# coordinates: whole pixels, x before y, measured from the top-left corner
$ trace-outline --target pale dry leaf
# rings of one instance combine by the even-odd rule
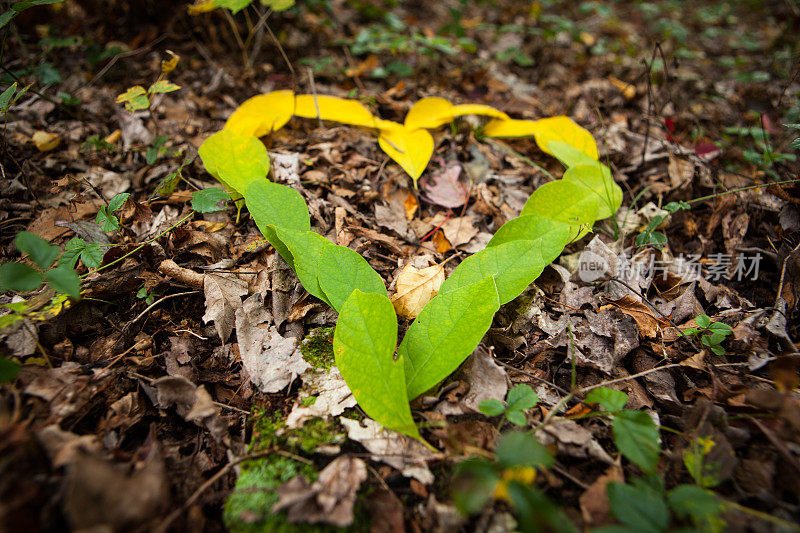
[[[327,372],[312,369],[304,373],[301,377],[305,384],[299,398],[286,420],[287,429],[293,429],[301,426],[305,420],[317,417],[324,417],[337,416],[343,413],[345,409],[355,406],[357,402],[349,389],[337,367],[333,367]],[[314,403],[307,406],[303,404],[302,399],[313,395],[317,396]]]
[[[401,472],[403,476],[413,478],[426,485],[431,484],[435,478],[427,466],[427,461],[438,458],[440,454],[435,453],[418,441],[394,431],[386,429],[372,419],[366,418],[360,422],[356,420],[340,417],[339,421],[345,428],[350,439],[358,442],[371,453],[371,460],[386,463]]]
[[[416,318],[428,302],[437,295],[438,291],[445,279],[443,266],[439,265],[418,269],[408,263],[398,276],[396,282],[396,292],[392,299],[393,304],[397,313],[405,318],[410,319]]]
[[[670,152],[668,155],[669,159],[668,170],[668,175],[672,188],[678,188],[690,182],[694,175],[695,165],[692,161],[685,159],[679,158]]]
[[[477,221],[477,217],[470,215],[462,217],[452,217],[443,223],[441,228],[445,236],[454,249],[467,243],[478,234],[478,228],[474,227]]]
[[[326,523],[341,527],[351,526],[354,518],[353,508],[358,490],[367,477],[366,464],[361,459],[347,456],[340,456],[323,469],[314,483],[309,485],[307,479],[301,475],[296,476],[283,485],[278,489],[279,499],[272,508],[273,513],[286,509],[288,522],[293,523],[301,522],[308,523]]]
[[[579,425],[574,420],[556,419],[536,432],[536,436],[545,447],[556,443],[559,454],[563,454],[577,458],[593,458],[612,465],[615,461],[600,445],[594,438],[591,432]]]
[[[202,318],[205,323],[213,321],[218,334],[223,343],[227,342],[233,328],[236,310],[242,307],[241,297],[248,294],[248,283],[232,274],[205,274],[203,284],[206,302],[206,311]]]
[[[282,154],[269,152],[272,176],[273,180],[279,183],[300,184],[299,167],[299,153]]]
[[[310,367],[303,358],[297,346],[297,339],[284,337],[279,334],[277,328],[270,323],[270,313],[263,307],[263,300],[260,294],[254,294],[246,300],[242,306],[235,311],[235,320],[239,349],[243,365],[247,371],[253,384],[261,391],[267,393],[279,392]]]
[[[657,336],[662,330],[669,326],[669,321],[662,317],[655,315],[653,310],[645,304],[628,295],[616,300],[610,300],[610,302],[624,313],[635,320],[641,335],[652,338]]]
[[[624,483],[624,476],[622,470],[618,465],[613,465],[608,468],[604,474],[598,477],[580,497],[579,501],[582,515],[585,521],[588,525],[597,526],[606,525],[611,522],[610,515],[610,506],[607,494],[607,487],[610,482]]]

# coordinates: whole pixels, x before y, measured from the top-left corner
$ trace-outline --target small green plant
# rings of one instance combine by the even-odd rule
[[[692,441],[688,449],[683,452],[683,460],[687,470],[697,485],[704,488],[712,488],[716,486],[720,483],[719,475],[720,467],[719,463],[708,460],[708,456],[716,444],[711,437],[701,437]]]
[[[159,157],[163,155],[169,157],[177,157],[182,153],[174,148],[166,146],[165,145],[168,140],[167,135],[157,135],[149,147],[148,146],[145,152],[145,159],[147,164],[150,165],[154,164]]]
[[[665,489],[663,480],[658,475],[649,475],[641,478],[634,478],[630,484],[609,483],[607,490],[611,513],[622,525],[595,529],[595,533],[606,532],[631,533],[635,532],[658,533],[677,530],[690,525],[700,531],[716,533],[724,530],[725,524],[720,515],[724,507],[721,499],[711,491],[695,485],[681,484],[669,491]]]
[[[76,299],[80,298],[80,278],[69,264],[61,264],[54,266],[61,250],[56,246],[50,244],[43,238],[35,234],[27,232],[21,232],[15,238],[14,245],[21,253],[25,254],[36,267],[20,262],[7,262],[0,265],[0,292],[8,291],[27,292],[38,289],[45,281],[55,290]]]
[[[161,72],[157,80],[146,89],[141,86],[134,86],[129,88],[123,93],[117,96],[116,103],[123,103],[127,111],[132,113],[141,110],[146,109],[150,110],[151,100],[155,94],[160,94],[167,93],[179,90],[181,87],[173,83],[166,79],[166,75],[170,73],[176,67],[180,57],[168,50],[168,52],[172,58],[161,62]]]
[[[0,383],[6,383],[12,381],[17,375],[21,368],[19,364],[15,361],[6,357],[0,356]]]
[[[537,405],[538,401],[538,397],[534,390],[528,385],[522,384],[516,386],[508,392],[505,403],[495,399],[490,399],[483,402],[478,406],[481,412],[491,417],[503,415],[510,423],[519,426],[525,426],[528,422],[524,411]]]
[[[137,298],[144,301],[147,305],[151,305],[154,302],[157,295],[155,292],[151,292],[147,290],[147,288],[143,286],[138,291],[136,295]]]
[[[101,228],[106,233],[118,230],[120,226],[119,220],[117,216],[112,214],[122,208],[130,195],[129,193],[119,193],[110,200],[107,206],[103,206],[99,209],[95,219],[95,221]]]
[[[17,90],[18,86],[16,81],[0,94],[0,111],[5,116],[12,105],[30,88],[32,84],[21,89]]]
[[[547,469],[555,460],[545,447],[530,432],[512,431],[502,434],[498,442],[495,460],[473,457],[458,464],[455,473],[453,499],[459,511],[465,515],[470,515],[478,512],[493,499],[502,500],[510,503],[519,519],[520,531],[552,531],[571,532],[576,530],[566,516],[555,504],[533,485],[537,476],[537,470]]]
[[[667,243],[667,238],[665,234],[657,230],[664,220],[667,215],[656,215],[648,224],[646,228],[636,237],[635,242],[636,246],[652,246],[660,248]],[[677,202],[671,202],[665,205],[663,209],[670,214],[672,214],[680,210],[688,210],[691,206],[686,202],[681,201]]]
[[[96,151],[104,151],[110,153],[115,151],[117,147],[103,139],[98,135],[92,135],[82,143],[79,150],[84,153]]]
[[[721,345],[725,338],[732,333],[731,329],[728,325],[718,322],[712,322],[708,316],[703,314],[696,317],[695,322],[698,327],[684,330],[684,335],[694,336],[699,339],[702,344],[717,355],[723,355],[726,351]]]
[[[0,28],[2,28],[8,24],[14,18],[22,12],[32,7],[36,6],[60,3],[65,0],[23,0],[12,3],[8,10],[0,14]]]
[[[777,163],[786,162],[793,162],[797,160],[797,156],[793,154],[778,152],[773,146],[770,140],[769,132],[763,127],[734,127],[725,129],[725,133],[739,137],[740,141],[751,140],[756,149],[745,145],[742,152],[744,159],[759,168],[772,177],[778,179],[779,176],[772,167]],[[788,124],[787,127],[800,129],[798,125]],[[795,147],[794,142],[792,147]]]

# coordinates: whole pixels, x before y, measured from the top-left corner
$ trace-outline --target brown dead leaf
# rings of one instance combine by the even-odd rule
[[[452,245],[447,239],[441,229],[437,229],[434,234],[431,240],[435,246],[437,252],[444,253],[452,249]]]
[[[236,310],[242,307],[241,297],[248,294],[248,285],[246,281],[240,279],[232,274],[205,274],[203,284],[206,301],[206,311],[202,318],[205,323],[213,321],[218,334],[223,343],[227,342],[233,328]]]
[[[609,300],[613,305],[617,307],[624,313],[630,316],[636,321],[640,334],[646,337],[655,337],[665,328],[669,325],[669,321],[661,317],[656,317],[648,306],[629,295],[626,295],[617,300]]]
[[[398,276],[396,282],[396,292],[392,299],[393,304],[397,313],[407,319],[413,319],[417,317],[427,303],[438,294],[438,291],[445,279],[443,266],[439,265],[418,269],[408,263]]]
[[[421,184],[424,199],[431,203],[449,208],[454,208],[462,206],[467,199],[467,188],[458,180],[461,173],[461,166],[457,164],[446,167],[440,172],[424,178]]]
[[[406,197],[404,201],[404,205],[406,213],[406,217],[409,221],[413,219],[416,212],[419,206],[416,198],[413,193],[409,192]]]
[[[316,481],[311,485],[303,475],[295,476],[278,489],[279,499],[272,508],[273,513],[286,509],[288,522],[293,523],[301,522],[308,523],[326,523],[341,527],[351,526],[354,518],[353,507],[359,487],[367,477],[366,464],[360,459],[348,456],[340,456],[323,469]]]
[[[587,525],[594,526],[608,525],[611,521],[610,516],[610,506],[607,495],[607,487],[609,483],[614,482],[624,483],[624,477],[619,465],[613,465],[607,469],[605,473],[596,479],[586,491],[581,495],[579,500],[582,515]]]
[[[205,426],[219,443],[226,441],[228,432],[226,423],[218,414],[218,409],[210,395],[202,385],[198,387],[186,378],[179,376],[166,376],[156,380],[151,384],[156,388],[157,394],[156,398],[159,408],[166,409],[174,405],[178,414],[186,420],[192,422],[201,427]]]

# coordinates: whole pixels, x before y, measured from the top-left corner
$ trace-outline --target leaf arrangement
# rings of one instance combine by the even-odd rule
[[[490,326],[499,307],[520,295],[561,252],[569,242],[587,233],[596,220],[611,216],[621,204],[622,191],[614,182],[609,169],[598,161],[597,146],[589,133],[565,116],[532,121],[511,119],[503,113],[485,105],[453,105],[441,98],[423,98],[411,108],[403,125],[376,118],[358,101],[319,95],[293,95],[291,91],[278,91],[250,98],[232,114],[224,129],[208,138],[198,150],[207,170],[230,190],[232,198],[242,198],[262,234],[294,270],[307,291],[332,306],[339,314],[334,337],[334,352],[338,368],[364,412],[384,426],[421,440],[408,403],[450,375],[474,350]],[[356,251],[334,244],[311,229],[307,204],[295,189],[268,181],[269,163],[267,149],[257,138],[284,126],[292,116],[327,119],[379,130],[379,144],[416,182],[433,153],[433,140],[426,128],[436,128],[466,113],[492,116],[483,133],[492,136],[533,136],[544,151],[560,160],[567,168],[562,178],[539,187],[530,197],[519,216],[501,227],[485,248],[462,262],[411,324],[395,353],[398,321],[383,280]]]

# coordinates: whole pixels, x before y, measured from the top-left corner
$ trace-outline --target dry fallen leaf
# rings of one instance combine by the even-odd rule
[[[610,517],[610,506],[607,494],[607,485],[612,482],[624,483],[624,477],[620,467],[617,465],[611,465],[603,475],[599,476],[579,498],[581,512],[585,521],[588,525],[595,526],[606,525],[611,522]]]
[[[231,274],[222,275],[216,274],[205,274],[203,286],[206,300],[206,311],[202,318],[205,323],[213,321],[218,334],[223,343],[227,342],[234,324],[236,310],[242,307],[241,297],[248,294],[248,283]]]
[[[407,319],[413,319],[417,317],[427,303],[436,295],[444,280],[444,268],[440,265],[435,265],[418,270],[412,264],[407,264],[396,279],[396,292],[392,299],[393,304],[397,313]]]
[[[337,416],[343,413],[345,409],[356,405],[356,401],[337,367],[332,367],[328,372],[311,370],[303,374],[302,378],[305,384],[300,396],[286,420],[286,427],[290,429],[300,427],[305,420],[317,417]],[[305,405],[303,399],[315,394],[316,400],[310,405]]]
[[[205,426],[219,443],[227,440],[227,426],[225,422],[218,414],[218,409],[209,394],[202,385],[198,387],[182,376],[166,376],[155,380],[152,384],[157,392],[156,400],[159,408],[166,409],[174,405],[178,414],[187,421],[193,422],[200,427]]]
[[[340,527],[351,526],[354,518],[353,507],[359,487],[367,477],[366,464],[361,459],[347,456],[340,456],[323,469],[314,483],[310,485],[304,475],[297,475],[278,489],[279,499],[272,508],[273,513],[286,509],[288,522],[293,523],[301,522],[310,523],[324,522]]]
[[[32,140],[39,151],[44,152],[50,151],[56,148],[60,143],[61,139],[59,135],[55,133],[50,133],[43,131],[37,131],[32,135]]]
[[[372,461],[380,461],[389,465],[398,470],[406,477],[413,478],[426,485],[432,484],[434,477],[426,465],[427,461],[436,458],[440,455],[435,453],[418,441],[394,431],[386,429],[372,419],[366,418],[361,421],[340,417],[339,421],[346,428],[349,438],[358,442],[370,452]]]
[[[641,334],[646,337],[656,337],[665,327],[669,326],[669,321],[662,317],[656,317],[648,306],[628,295],[626,295],[617,300],[609,300],[613,305],[617,307],[624,313],[630,316],[635,320]]]
[[[264,308],[262,294],[253,294],[235,313],[235,319],[239,349],[243,364],[248,373],[253,384],[261,391],[267,393],[279,392],[310,367],[303,358],[297,346],[297,339],[282,337],[275,326],[265,322],[271,322],[271,314]]]
[[[462,169],[460,165],[456,164],[447,167],[443,170],[424,179],[422,185],[423,198],[429,202],[438,205],[449,208],[454,208],[462,206],[467,199],[467,188],[458,180]]]

